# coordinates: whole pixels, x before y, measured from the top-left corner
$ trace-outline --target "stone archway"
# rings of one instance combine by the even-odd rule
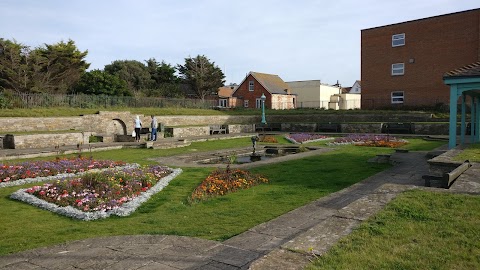
[[[127,129],[125,124],[123,120],[119,119],[111,119],[113,120],[109,122],[107,127],[106,130],[107,134],[114,135],[127,135]]]

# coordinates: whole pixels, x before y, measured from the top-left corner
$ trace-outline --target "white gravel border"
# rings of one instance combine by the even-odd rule
[[[12,181],[0,183],[0,188],[13,186],[17,186],[25,184],[40,182],[44,182],[54,180],[78,176],[80,176],[86,173],[96,172],[100,172],[102,171],[115,169],[116,170],[121,170],[125,168],[137,168],[141,165],[134,163],[132,164],[128,164],[125,166],[121,166],[109,168],[95,169],[87,170],[82,172],[74,173],[65,173],[59,174],[52,176],[40,177],[30,178],[26,178]]]
[[[179,169],[171,169],[172,173],[158,181],[157,184],[148,190],[142,193],[137,197],[130,201],[123,204],[118,208],[108,211],[84,212],[71,206],[62,207],[45,201],[38,198],[37,197],[26,192],[26,189],[21,189],[11,194],[10,198],[22,201],[58,214],[86,221],[100,219],[109,217],[110,215],[127,216],[133,213],[141,204],[145,202],[153,195],[159,192],[168,185],[171,180],[172,180],[182,172],[182,169],[178,168]]]
[[[292,138],[285,136],[284,136],[286,140],[287,140],[295,144],[300,144],[313,142],[322,141],[330,140],[334,139],[333,137],[319,138],[321,139],[310,140],[303,142],[298,142]]]

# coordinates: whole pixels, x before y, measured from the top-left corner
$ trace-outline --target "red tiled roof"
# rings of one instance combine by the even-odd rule
[[[480,61],[473,63],[457,69],[448,72],[444,74],[443,78],[462,77],[480,77]]]

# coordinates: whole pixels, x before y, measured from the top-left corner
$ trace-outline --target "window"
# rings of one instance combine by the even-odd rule
[[[391,73],[392,76],[403,75],[404,75],[404,63],[394,63],[396,64],[392,64]]]
[[[227,99],[219,99],[219,106],[222,107],[227,107]]]
[[[244,100],[244,107],[247,108],[249,107],[249,100]]]
[[[401,33],[403,34],[398,34],[392,35],[392,47],[403,46],[405,45],[405,33]]]
[[[395,92],[391,92],[391,103],[394,104],[403,104],[404,102],[404,91],[393,91]]]
[[[259,98],[257,98],[256,101],[256,108],[261,108],[262,106],[262,100]]]
[[[254,91],[254,81],[249,81],[249,91]]]

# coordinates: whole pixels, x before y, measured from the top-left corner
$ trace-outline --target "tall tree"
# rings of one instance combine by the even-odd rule
[[[223,86],[225,82],[225,76],[220,68],[203,55],[199,55],[193,58],[190,57],[185,59],[185,65],[178,65],[177,68],[181,76],[180,76],[186,83],[190,85],[197,95],[197,96],[203,100],[208,95],[212,93],[217,93],[219,87]]]
[[[149,58],[151,59],[145,61],[147,65],[147,69],[150,74],[152,79],[154,82],[154,86],[156,86],[167,83],[179,83],[179,78],[175,75],[176,71],[175,67],[162,61],[163,62],[159,62],[154,58]]]
[[[148,71],[146,66],[142,63],[138,61],[134,60],[116,60],[110,64],[105,66],[104,70],[108,73],[115,75],[124,80],[127,84],[129,89],[137,96],[141,95],[141,91],[150,87],[153,81]]]
[[[79,51],[71,39],[66,44],[64,41],[51,45],[46,44],[33,50],[29,47],[14,41],[0,39],[0,85],[5,89],[9,89],[16,92],[33,92],[66,93],[79,80],[81,76],[89,66],[84,59],[88,52],[83,52]]]
[[[28,92],[31,81],[30,74],[31,76],[31,68],[29,65],[30,48],[27,46],[17,42],[15,40],[11,41],[0,38],[0,88],[11,90],[15,92]]]
[[[46,44],[33,50],[31,56],[33,62],[34,70],[32,74],[32,79],[34,84],[32,88],[33,91],[53,93],[67,93],[80,79],[82,75],[90,65],[90,64],[85,61],[88,51],[80,51],[76,46],[74,41],[70,40],[66,43],[62,41],[58,43],[50,45]]]
[[[126,82],[115,75],[110,74],[105,72],[101,70],[93,70],[83,74],[76,86],[72,89],[71,93],[80,93],[92,95],[100,95],[123,96],[131,96],[132,94],[129,89]]]

